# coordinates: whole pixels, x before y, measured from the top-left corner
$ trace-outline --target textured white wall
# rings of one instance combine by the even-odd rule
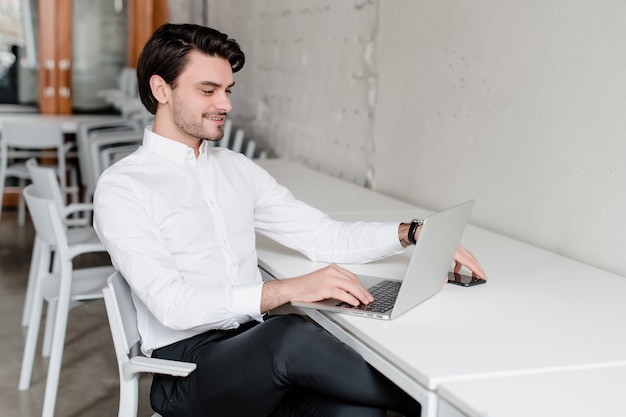
[[[478,1],[449,0],[441,2],[403,0],[384,4],[380,12],[379,103],[376,114],[375,188],[431,208],[440,208],[466,198],[477,199],[472,220],[479,225],[626,276],[626,154],[626,8],[626,2],[606,0],[600,2],[540,0]]]
[[[233,96],[233,120],[246,128],[247,133],[282,157],[298,161],[340,177],[363,184],[365,180],[365,174],[372,164],[374,90],[373,65],[377,12],[376,2],[319,0],[286,0],[264,1],[235,0],[229,2],[209,1],[209,25],[225,32],[238,41],[246,53],[247,63],[241,73],[236,75],[236,85]]]
[[[613,0],[598,2],[553,0],[419,1],[415,0],[373,1],[232,0],[227,2],[209,0],[209,24],[236,38],[247,52],[248,64],[237,78],[233,118],[279,155],[362,184],[369,183],[377,190],[435,210],[472,197],[476,199],[472,222],[496,231],[626,276],[626,168],[626,43],[626,2]]]

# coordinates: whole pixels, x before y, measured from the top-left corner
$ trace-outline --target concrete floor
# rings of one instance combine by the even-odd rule
[[[0,222],[0,351],[2,355],[0,362],[0,417],[36,417],[41,415],[47,363],[38,350],[35,362],[31,386],[28,390],[19,391],[18,386],[26,329],[20,325],[34,233],[30,221],[21,229],[17,224],[17,215],[15,211],[3,210]],[[97,300],[73,309],[70,313],[56,406],[55,416],[72,417],[110,417],[117,416],[118,399],[119,395],[118,374],[114,352],[103,300]],[[151,377],[146,376],[141,379],[139,416],[152,416],[149,404],[149,389]],[[85,256],[77,260],[77,267],[107,264],[108,256]]]

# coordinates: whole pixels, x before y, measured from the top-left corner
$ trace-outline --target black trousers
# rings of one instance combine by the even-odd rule
[[[165,417],[266,417],[309,416],[322,417],[359,416],[384,417],[389,409],[407,416],[420,416],[420,405],[371,367],[353,350],[317,326],[296,315],[273,316],[262,323],[248,323],[235,330],[223,331],[211,331],[154,351],[153,357],[194,362],[198,368],[187,378],[154,375],[151,391],[151,402],[153,409]]]

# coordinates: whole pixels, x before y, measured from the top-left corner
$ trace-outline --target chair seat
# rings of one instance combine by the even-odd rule
[[[114,268],[110,266],[102,266],[100,267],[84,268],[72,272],[72,286],[71,297],[72,301],[81,301],[99,299],[103,298],[102,289],[105,287],[108,276],[115,272]],[[60,274],[50,274],[41,280],[42,297],[47,301],[55,300],[58,298],[60,283]]]

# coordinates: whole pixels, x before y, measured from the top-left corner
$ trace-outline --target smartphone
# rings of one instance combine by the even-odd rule
[[[479,278],[475,278],[469,275],[451,272],[448,272],[448,283],[468,287],[486,283],[486,280]]]

